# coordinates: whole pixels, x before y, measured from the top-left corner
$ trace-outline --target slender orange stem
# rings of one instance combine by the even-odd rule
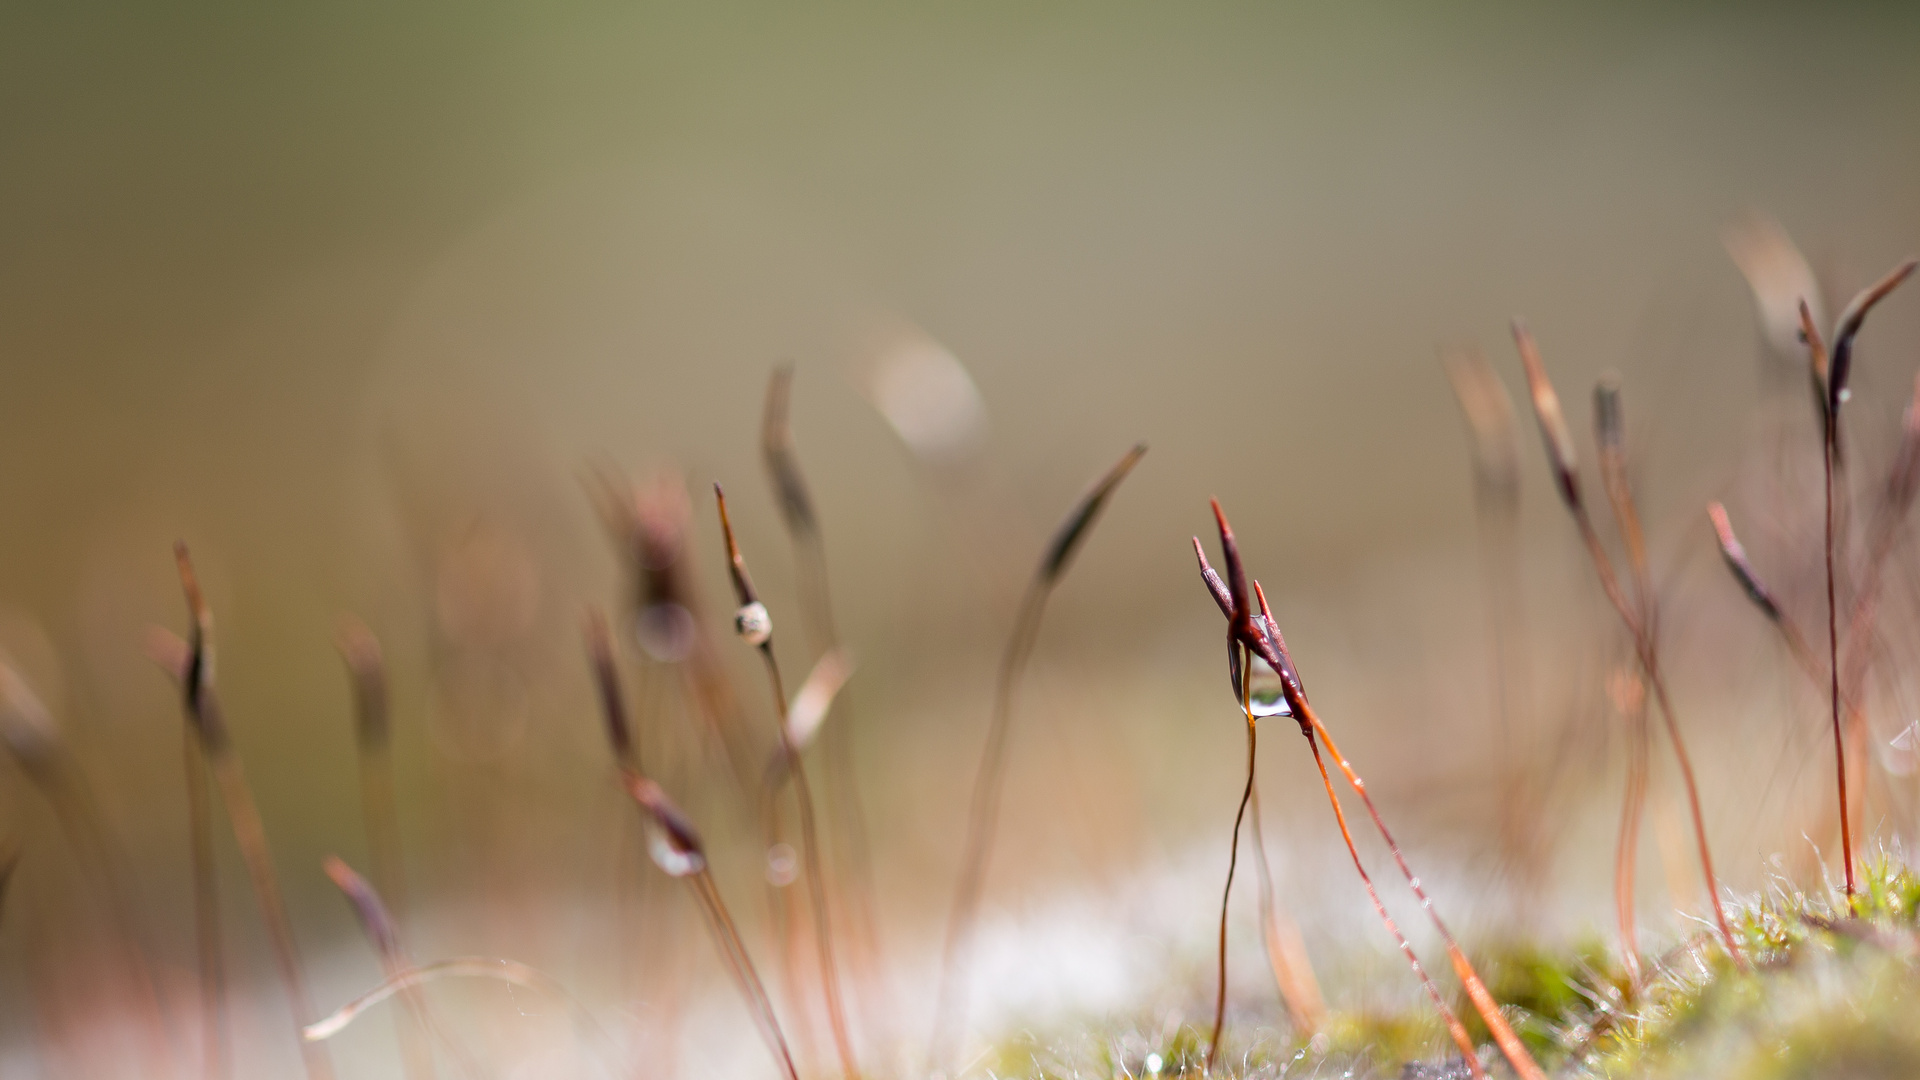
[[[847,1022],[834,955],[830,913],[827,904],[824,870],[821,863],[812,794],[800,754],[789,734],[784,686],[770,641],[759,645],[778,708],[780,745],[794,786],[799,810],[804,868],[812,911],[818,958],[833,1037],[844,1074],[850,1080],[860,1075]]]
[[[1570,432],[1534,340],[1522,322],[1514,320],[1514,336],[1561,499],[1573,517],[1610,603],[1614,606],[1633,639],[1641,665],[1652,684],[1685,784],[1704,876],[1722,939],[1736,965],[1746,968],[1746,962],[1733,937],[1725,912],[1712,862],[1694,775],[1659,669],[1651,623],[1651,604],[1645,621],[1635,613],[1624,594],[1582,498]],[[1615,470],[1620,466],[1617,402],[1597,403],[1602,439],[1602,470]],[[1637,521],[1628,498],[1620,518],[1631,556],[1644,563],[1644,551],[1639,547]],[[1604,477],[1620,510],[1619,494],[1625,494],[1623,471]]]
[[[1823,466],[1825,497],[1825,578],[1828,614],[1831,707],[1839,814],[1846,895],[1850,910],[1854,907],[1856,890],[1847,786],[1845,739],[1843,735],[1836,578],[1835,535],[1834,462],[1837,446],[1837,416],[1829,419],[1824,446]]]
[[[1328,750],[1351,786],[1361,798],[1396,863],[1442,938],[1456,972],[1469,996],[1509,1063],[1524,1080],[1545,1080],[1545,1075],[1519,1041],[1492,998],[1406,861],[1399,846],[1385,824],[1360,777],[1340,751],[1316,713],[1302,700],[1302,717],[1327,745]]]
[[[1326,1006],[1297,925],[1280,909],[1264,844],[1261,793],[1256,780],[1250,809],[1251,843],[1255,858],[1263,941],[1276,985],[1297,1034],[1310,1036],[1323,1029],[1326,1019]]]
[[[890,995],[885,992],[883,952],[876,922],[870,835],[853,756],[855,716],[843,697],[836,723],[824,733],[825,782],[824,786],[825,820],[839,858],[837,882],[853,938],[850,956],[856,990],[862,995],[869,1028],[884,1028],[892,1023]],[[818,517],[800,467],[790,422],[790,400],[794,371],[790,363],[776,368],[769,381],[762,423],[762,454],[798,564],[802,613],[809,625],[810,645],[822,655],[840,645],[832,607],[828,566]]]
[[[1243,708],[1246,712],[1248,749],[1247,779],[1233,824],[1228,871],[1222,897],[1218,939],[1218,967],[1215,1016],[1204,1068],[1210,1072],[1217,1058],[1224,1025],[1225,998],[1227,985],[1227,946],[1228,908],[1237,862],[1239,832],[1254,789],[1257,738],[1257,725],[1250,706],[1250,660],[1242,664],[1243,672],[1248,672],[1242,679]]]
[[[952,1042],[964,1034],[967,1008],[964,950],[977,916],[997,823],[998,809],[1004,785],[1006,746],[1010,735],[1013,693],[1037,636],[1048,584],[1036,578],[1023,597],[1012,634],[1001,661],[987,740],[973,787],[961,872],[943,946],[942,978],[936,1002],[935,1025],[928,1058],[936,1069],[944,1063]]]
[[[190,857],[192,870],[198,971],[202,1016],[202,1070],[207,1080],[222,1080],[229,1075],[227,998],[220,932],[219,904],[212,841],[212,823],[207,766],[193,728],[184,726],[183,764],[187,795]]]
[[[1393,937],[1438,1011],[1449,1033],[1460,1050],[1471,1074],[1477,1080],[1486,1076],[1471,1037],[1458,1017],[1448,1005],[1415,953],[1411,945],[1388,913],[1359,855],[1348,824],[1315,739],[1313,727],[1302,730],[1308,742],[1343,839],[1376,913]]]
[[[780,1027],[771,1001],[755,969],[709,870],[702,868],[692,876],[692,886],[695,896],[730,974],[746,999],[756,1023],[789,1080],[798,1080],[798,1072]]]
[[[1639,838],[1647,785],[1650,747],[1646,731],[1647,720],[1643,698],[1629,716],[1630,732],[1628,776],[1616,849],[1615,872],[1615,898],[1623,958],[1630,986],[1638,990],[1643,976],[1638,946],[1634,887]]]
[[[1619,615],[1633,640],[1638,660],[1651,685],[1682,776],[1702,870],[1719,933],[1725,946],[1737,965],[1746,968],[1747,962],[1734,937],[1725,910],[1712,860],[1694,770],[1679,729],[1654,648],[1646,627],[1626,599],[1593,523],[1583,504],[1574,503],[1572,511],[1579,531],[1594,564],[1604,593]]]

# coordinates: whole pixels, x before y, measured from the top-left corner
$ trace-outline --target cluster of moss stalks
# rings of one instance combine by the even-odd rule
[[[1853,913],[1836,888],[1809,893],[1782,883],[1729,912],[1740,944],[1753,962],[1752,972],[1739,972],[1707,927],[1648,959],[1645,985],[1631,992],[1622,967],[1595,941],[1552,947],[1522,942],[1485,942],[1477,952],[1486,983],[1535,1057],[1557,1076],[1681,1078],[1911,1078],[1920,1073],[1920,876],[1899,857],[1884,855],[1865,861]],[[1212,1075],[1238,1077],[1394,1077],[1429,1080],[1467,1075],[1458,1061],[1432,1056],[1445,1041],[1430,1010],[1410,1000],[1405,1011],[1336,1012],[1315,1036],[1247,1025],[1248,1042],[1227,1048]],[[1041,1079],[1203,1076],[1205,1031],[1164,1018],[1124,1028],[1094,1026],[1076,1033],[1023,1032],[1001,1044],[976,1068],[979,1075]]]

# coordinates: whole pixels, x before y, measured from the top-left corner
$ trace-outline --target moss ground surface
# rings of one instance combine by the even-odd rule
[[[1869,1080],[1920,1075],[1920,876],[1901,859],[1882,856],[1865,863],[1853,911],[1837,892],[1808,893],[1781,886],[1746,902],[1731,913],[1751,970],[1741,970],[1705,930],[1648,959],[1647,983],[1633,994],[1608,949],[1592,941],[1556,946],[1517,942],[1479,951],[1474,958],[1490,988],[1541,1064],[1557,1077],[1719,1077],[1753,1080],[1842,1077]],[[1336,1014],[1313,1039],[1271,1027],[1230,1037],[1214,1075],[1241,1077],[1398,1077],[1404,1080],[1447,1080],[1468,1075],[1458,1059],[1428,1058],[1439,1026],[1429,1012]],[[1074,1031],[1025,1033],[1005,1041],[973,1067],[974,1075],[1039,1079],[1201,1076],[1207,1033],[1189,1025],[1144,1023]],[[1493,1076],[1508,1073],[1491,1044],[1483,1054]]]

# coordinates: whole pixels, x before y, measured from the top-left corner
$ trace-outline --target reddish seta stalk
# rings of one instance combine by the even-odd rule
[[[1830,419],[1824,447],[1825,529],[1824,552],[1830,662],[1830,698],[1834,744],[1837,792],[1846,896],[1850,910],[1855,906],[1856,885],[1848,804],[1845,741],[1843,731],[1840,684],[1835,545],[1835,504],[1833,486],[1836,421]]]
[[[1228,621],[1229,641],[1259,657],[1278,675],[1288,712],[1299,724],[1320,762],[1316,738],[1326,742],[1329,753],[1363,803],[1400,869],[1445,943],[1449,958],[1470,999],[1509,1064],[1523,1080],[1544,1080],[1545,1074],[1522,1045],[1409,866],[1375,806],[1361,778],[1342,755],[1307,700],[1297,672],[1257,584],[1250,590],[1234,536],[1216,500],[1212,506],[1219,532],[1226,575],[1225,581],[1208,565],[1197,537],[1193,542],[1205,583]],[[1374,905],[1435,1002],[1460,1048],[1470,1071],[1478,1077],[1482,1072],[1470,1038],[1444,1003],[1402,935],[1386,913],[1359,858],[1330,779],[1321,762],[1322,777],[1351,856]],[[1210,1063],[1218,1049],[1218,1039],[1208,1053]],[[1259,615],[1254,612],[1254,594],[1259,596]]]
[[[1231,835],[1228,871],[1222,897],[1218,936],[1218,960],[1215,1016],[1205,1066],[1210,1072],[1218,1054],[1224,1023],[1225,999],[1227,984],[1227,937],[1229,900],[1236,869],[1240,830],[1254,789],[1257,740],[1257,724],[1251,705],[1251,659],[1243,656],[1240,687],[1247,728],[1248,753],[1247,776],[1235,818]]]
[[[1593,563],[1602,590],[1632,639],[1639,664],[1652,690],[1678,766],[1686,795],[1703,876],[1721,940],[1737,966],[1744,969],[1749,965],[1732,932],[1714,868],[1695,775],[1658,662],[1650,619],[1643,619],[1628,600],[1584,502],[1571,434],[1534,340],[1522,322],[1514,320],[1513,333],[1529,388],[1531,400],[1561,500],[1568,510]]]

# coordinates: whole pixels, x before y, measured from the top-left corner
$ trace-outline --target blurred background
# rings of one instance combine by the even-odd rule
[[[793,364],[792,427],[831,565],[833,617],[857,668],[835,712],[869,832],[877,958],[852,976],[859,1035],[877,1070],[918,1060],[999,650],[1047,534],[1086,484],[1136,440],[1151,444],[1054,598],[1016,712],[1006,802],[974,963],[973,1039],[1098,1016],[1205,1019],[1212,920],[1245,758],[1214,611],[1187,547],[1221,497],[1319,704],[1462,929],[1610,936],[1613,822],[1626,757],[1617,673],[1630,658],[1522,417],[1519,543],[1490,564],[1477,521],[1470,441],[1438,357],[1475,347],[1519,390],[1507,320],[1527,317],[1586,448],[1593,379],[1617,370],[1661,598],[1664,650],[1728,886],[1751,891],[1807,865],[1824,770],[1818,694],[1719,570],[1701,506],[1722,497],[1797,618],[1818,625],[1819,456],[1800,358],[1768,326],[1728,246],[1803,252],[1828,312],[1920,245],[1920,10],[1910,5],[1371,3],[1186,5],[6,5],[0,33],[0,647],[56,720],[121,849],[182,1062],[197,1061],[195,951],[178,696],[147,654],[150,626],[187,629],[170,545],[192,544],[218,621],[220,686],[323,1012],[378,982],[380,966],[319,864],[329,852],[367,868],[349,684],[332,639],[348,613],[381,638],[393,682],[393,752],[413,954],[510,956],[554,975],[596,1017],[621,1072],[772,1075],[688,907],[645,862],[604,742],[578,626],[589,604],[609,609],[646,750],[676,763],[663,780],[708,834],[721,883],[776,984],[756,823],[700,740],[687,687],[635,643],[633,564],[595,515],[596,492],[688,490],[684,571],[756,754],[772,746],[773,705],[750,651],[736,640],[709,484],[726,483],[742,546],[773,615],[790,688],[820,653],[759,451],[763,394],[776,365]],[[0,1073],[10,1078],[157,1074],[129,1028],[105,906],[28,771],[7,765],[0,822],[20,856],[0,913]],[[1280,892],[1337,1006],[1408,999],[1414,988],[1347,872],[1310,764],[1285,721],[1262,727],[1266,838]],[[549,994],[450,981],[433,1002],[490,1075],[591,1075],[595,1053]],[[299,1059],[238,850],[216,830],[235,1076],[295,1075]],[[1881,483],[1920,355],[1920,301],[1896,294],[1861,339],[1852,478],[1863,514]],[[1663,757],[1641,879],[1651,940],[1705,910]],[[1906,836],[1914,696],[1895,671],[1875,684],[1876,838]],[[1236,1018],[1283,1027],[1244,878],[1235,899]],[[333,1041],[344,1076],[401,1076],[391,1020],[374,1014]],[[1488,583],[1515,581],[1524,680],[1495,686]],[[1904,541],[1889,564],[1883,657],[1909,650],[1920,578]],[[1542,792],[1527,844],[1508,842],[1517,768]],[[801,1056],[832,1059],[821,1027]]]

